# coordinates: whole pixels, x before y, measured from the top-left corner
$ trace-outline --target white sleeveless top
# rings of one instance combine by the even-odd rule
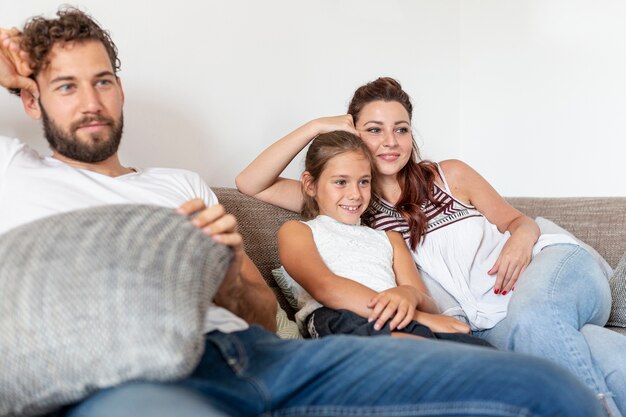
[[[463,203],[452,196],[444,175],[438,167],[444,185],[444,189],[434,184],[434,199],[441,204],[436,205],[429,201],[422,208],[428,220],[426,236],[412,253],[415,261],[421,269],[436,280],[460,305],[466,315],[472,330],[477,331],[491,328],[505,317],[511,295],[494,294],[495,276],[490,276],[488,272],[495,263],[510,235],[508,231],[502,233],[474,207]],[[407,223],[390,203],[378,198],[372,202],[368,215],[371,227],[378,229],[400,231],[408,244],[409,233]],[[576,240],[564,234],[542,234],[533,248],[533,257],[546,246],[558,243],[566,243],[577,244]]]
[[[303,223],[311,228],[314,241],[318,251],[327,267],[335,274],[355,281],[368,287],[376,292],[380,292],[397,286],[393,266],[393,249],[387,235],[384,231],[376,230],[359,224],[355,225],[346,224],[324,215],[320,215],[314,219]],[[292,292],[298,303],[298,311],[295,316],[298,325],[302,326],[304,320],[315,310],[322,306],[281,268],[284,275],[290,283]]]

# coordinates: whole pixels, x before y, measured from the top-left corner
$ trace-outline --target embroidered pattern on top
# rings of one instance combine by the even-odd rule
[[[472,206],[466,205],[453,198],[453,197],[435,183],[434,188],[433,197],[438,204],[428,201],[423,204],[421,208],[425,214],[428,222],[425,234],[429,233],[465,219],[473,217],[480,217],[483,215]],[[394,207],[376,197],[372,201],[370,207],[364,215],[364,221],[373,228],[381,230],[400,232],[405,240],[409,240],[409,234],[408,225],[406,221]]]

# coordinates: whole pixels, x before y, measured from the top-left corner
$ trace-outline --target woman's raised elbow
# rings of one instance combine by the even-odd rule
[[[242,173],[241,173],[235,177],[235,185],[238,190],[242,193],[250,196],[254,196],[255,192],[246,179],[244,174]]]

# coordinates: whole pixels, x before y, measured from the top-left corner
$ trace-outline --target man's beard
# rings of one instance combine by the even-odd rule
[[[88,163],[95,163],[103,161],[115,154],[118,150],[121,139],[123,128],[123,115],[121,115],[118,124],[113,119],[98,115],[86,116],[71,124],[69,131],[65,131],[60,127],[49,117],[44,108],[40,105],[43,120],[44,134],[51,148],[58,153],[73,160]],[[91,139],[88,143],[82,140],[75,134],[79,127],[92,122],[106,123],[110,128],[110,134],[108,140],[106,137],[106,132],[98,133],[89,135]]]

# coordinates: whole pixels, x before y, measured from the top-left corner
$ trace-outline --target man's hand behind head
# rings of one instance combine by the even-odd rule
[[[18,95],[24,90],[36,98],[40,97],[37,85],[34,80],[28,77],[33,73],[27,53],[21,49],[20,45],[21,33],[16,28],[8,29],[0,28],[0,85],[7,88]]]

